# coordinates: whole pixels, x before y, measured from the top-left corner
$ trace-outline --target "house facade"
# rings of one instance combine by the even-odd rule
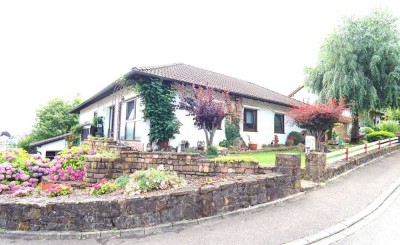
[[[50,159],[51,161],[57,154],[57,153],[63,150],[68,146],[67,141],[67,137],[71,135],[68,133],[66,134],[65,134],[54,137],[39,141],[35,142],[33,142],[28,146],[31,148],[36,148],[36,152],[41,154],[43,156]]]
[[[247,144],[250,139],[260,147],[264,144],[271,144],[276,134],[280,144],[285,144],[288,134],[292,131],[302,131],[298,127],[292,124],[286,113],[291,106],[299,102],[288,97],[249,82],[184,64],[173,64],[162,66],[138,68],[134,68],[124,76],[127,80],[134,81],[139,78],[148,77],[157,78],[163,81],[172,82],[177,90],[180,84],[203,86],[207,85],[218,91],[228,89],[232,97],[239,102],[241,113],[241,135]],[[71,111],[80,115],[80,121],[82,125],[92,121],[95,116],[103,117],[103,128],[104,136],[114,139],[142,151],[149,142],[150,121],[143,118],[143,106],[140,99],[133,89],[120,86],[116,81]],[[188,112],[176,109],[175,113],[180,123],[179,134],[175,134],[175,139],[170,139],[170,145],[175,148],[183,141],[189,142],[190,146],[196,146],[199,141],[205,141],[204,132],[193,125],[193,117],[187,116]],[[215,134],[213,144],[218,145],[225,137],[224,129],[225,119]]]

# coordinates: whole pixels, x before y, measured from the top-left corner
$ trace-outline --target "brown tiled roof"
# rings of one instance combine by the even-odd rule
[[[290,106],[293,104],[298,104],[298,101],[258,85],[251,82],[214,72],[181,63],[167,65],[147,67],[133,68],[132,71],[138,71],[143,74],[143,73],[173,80],[187,83],[206,86],[207,84],[214,89],[222,90],[226,89],[232,93],[246,97],[257,99],[283,105]]]
[[[124,76],[128,79],[133,79],[136,75],[157,77],[163,79],[184,83],[206,86],[208,84],[212,88],[219,90],[227,90],[231,93],[245,97],[264,101],[276,104],[290,107],[294,104],[299,104],[300,102],[287,96],[278,93],[248,81],[243,80],[207,70],[180,63],[166,65],[142,67],[135,67]],[[110,95],[114,92],[119,89],[118,84],[119,83],[113,82],[102,90],[69,112],[74,113],[79,113],[80,110]]]

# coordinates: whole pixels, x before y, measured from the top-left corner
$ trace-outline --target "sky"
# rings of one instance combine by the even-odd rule
[[[340,23],[344,16],[363,15],[370,13],[375,7],[386,8],[400,18],[400,1],[319,0],[284,1],[218,1],[214,0],[190,1],[163,0],[159,1],[108,1],[96,0],[74,1],[13,0],[0,2],[0,131],[8,130],[13,136],[28,133],[35,122],[36,110],[53,98],[58,97],[69,100],[78,94],[85,100],[135,67],[181,62],[249,81],[286,95],[302,84],[304,80],[304,67],[316,65],[319,49],[324,40]]]

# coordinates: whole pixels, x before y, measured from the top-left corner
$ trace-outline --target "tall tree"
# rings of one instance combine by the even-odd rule
[[[369,16],[345,18],[342,24],[329,35],[322,46],[320,52],[318,65],[313,68],[306,68],[306,85],[310,87],[312,91],[320,95],[321,100],[328,100],[332,98],[346,98],[350,102],[353,119],[353,124],[351,136],[353,142],[358,142],[359,128],[359,115],[373,109],[380,109],[388,107],[399,107],[400,103],[400,46],[399,31],[397,27],[397,19],[386,11],[375,10]]]
[[[58,98],[51,100],[44,106],[37,110],[36,115],[36,122],[33,127],[31,133],[27,135],[20,141],[19,146],[27,150],[28,150],[30,143],[37,141],[43,140],[48,138],[53,137],[70,132],[71,128],[79,123],[78,115],[72,114],[68,112],[75,107],[80,104],[81,100],[78,96],[72,102],[61,100],[63,99]]]

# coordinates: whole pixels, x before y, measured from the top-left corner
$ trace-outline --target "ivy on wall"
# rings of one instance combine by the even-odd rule
[[[135,90],[139,95],[144,106],[143,114],[145,119],[150,119],[150,128],[149,137],[151,142],[157,141],[162,142],[171,139],[173,139],[175,134],[179,133],[179,128],[178,121],[175,115],[175,91],[171,82],[162,81],[154,78],[141,78],[135,81]]]

